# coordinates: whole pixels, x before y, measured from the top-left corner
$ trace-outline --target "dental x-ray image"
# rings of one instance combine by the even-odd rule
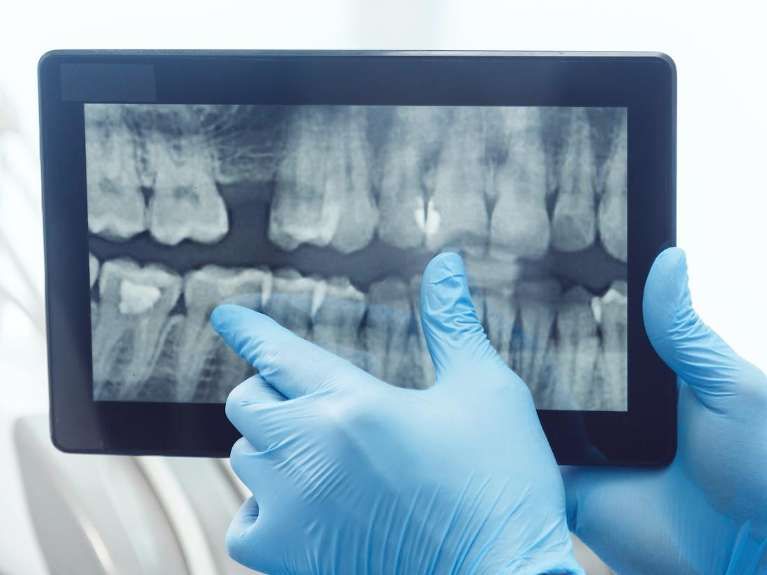
[[[207,323],[214,306],[230,300],[264,312],[292,331],[340,355],[390,384],[419,389],[433,384],[434,374],[420,329],[419,276],[431,256],[444,249],[458,250],[464,255],[477,311],[497,352],[531,388],[538,409],[620,411],[627,410],[627,109],[623,108],[186,105],[85,104],[85,123],[94,399],[116,401],[219,402],[253,370],[227,348]]]

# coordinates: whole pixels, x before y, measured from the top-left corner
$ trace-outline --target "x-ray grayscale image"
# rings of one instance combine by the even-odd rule
[[[231,389],[251,374],[253,369],[228,349],[207,322],[215,305],[232,301],[266,313],[290,330],[345,358],[392,385],[421,389],[434,383],[434,373],[421,331],[418,300],[420,275],[431,257],[442,250],[457,250],[465,257],[474,304],[490,339],[501,356],[530,387],[538,409],[617,411],[627,410],[627,113],[625,108],[85,104],[85,129],[94,396],[95,400],[222,403]]]

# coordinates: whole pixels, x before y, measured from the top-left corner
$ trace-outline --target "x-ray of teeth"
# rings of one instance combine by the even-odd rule
[[[623,108],[85,104],[94,399],[115,401],[224,402],[230,390],[254,371],[228,348],[209,326],[209,314],[218,303],[239,303],[268,315],[287,328],[394,385],[418,389],[434,385],[435,377],[420,317],[420,277],[428,260],[448,248],[463,253],[476,312],[499,356],[528,384],[540,409],[615,411],[627,410],[627,115]]]

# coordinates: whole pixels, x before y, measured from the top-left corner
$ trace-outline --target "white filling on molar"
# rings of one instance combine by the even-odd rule
[[[596,296],[591,299],[591,304],[592,312],[597,323],[601,323],[602,319],[602,298]]]
[[[614,281],[607,292],[602,298],[602,311],[601,324],[602,340],[597,367],[597,374],[594,385],[594,394],[591,408],[603,410],[625,410],[627,406],[627,287],[626,281]]]
[[[132,282],[128,280],[122,280],[120,284],[120,295],[119,310],[122,314],[129,315],[136,315],[145,313],[150,310],[161,297],[161,293],[160,289],[152,285],[143,285]]]
[[[427,238],[435,236],[438,232],[442,221],[442,218],[434,203],[433,199],[429,199],[426,205],[425,209],[418,209],[414,210],[414,215],[417,225]]]
[[[92,289],[98,278],[100,264],[96,257],[89,253],[89,276],[90,288]]]
[[[404,249],[423,246],[425,232],[434,233],[441,222],[438,217],[429,218],[426,212],[433,213],[433,208],[424,201],[433,194],[433,176],[430,165],[435,160],[442,145],[442,136],[449,111],[443,108],[402,106],[392,109],[392,125],[381,153],[382,168],[378,201],[379,217],[378,235],[383,242]]]
[[[481,112],[476,109],[459,107],[453,109],[449,128],[436,166],[434,189],[426,215],[426,229],[430,231],[425,237],[427,249],[435,250],[447,245],[459,245],[468,252],[482,254],[486,251],[489,223],[485,194],[481,186],[484,181],[487,162],[484,153]],[[440,219],[433,224],[429,221],[431,213],[437,215]]]
[[[181,293],[181,277],[158,265],[150,264],[142,267],[127,258],[102,262],[98,281],[100,297],[93,340],[94,395],[102,399],[135,399],[152,372],[164,343],[167,332],[164,328],[171,310],[175,305]]]

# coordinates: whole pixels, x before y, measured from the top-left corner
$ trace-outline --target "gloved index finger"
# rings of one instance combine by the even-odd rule
[[[257,369],[262,378],[287,398],[295,398],[324,388],[341,380],[337,377],[338,371],[350,365],[339,357],[294,334],[265,315],[241,306],[226,304],[216,307],[211,315],[211,324],[233,350]]]

